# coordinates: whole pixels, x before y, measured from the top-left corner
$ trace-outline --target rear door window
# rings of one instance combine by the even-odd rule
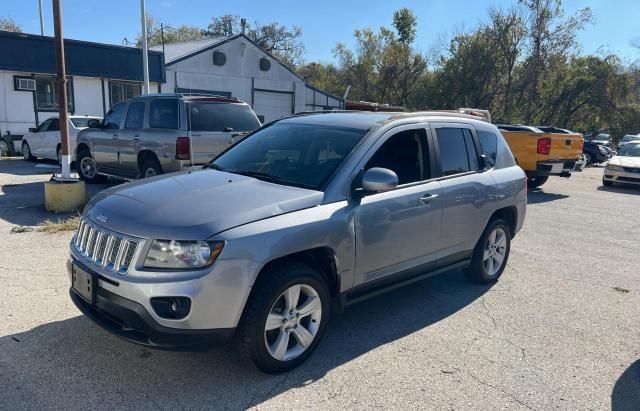
[[[177,99],[168,99],[165,98],[161,99],[157,99],[151,102],[149,113],[149,126],[153,128],[158,128],[175,129],[179,128],[179,107]]]
[[[130,129],[138,129],[143,128],[144,121],[145,103],[143,102],[136,102],[130,104],[128,109],[126,118],[125,123],[125,128]]]
[[[441,175],[446,176],[453,175],[470,171],[469,157],[463,129],[459,128],[438,128],[436,131],[437,141],[439,148]]]
[[[125,108],[125,104],[116,104],[110,110],[105,117],[104,122],[104,128],[111,129],[119,129],[124,112]]]
[[[252,131],[260,127],[260,122],[251,108],[245,104],[216,102],[200,101],[192,101],[187,106],[187,120],[191,131],[215,132],[230,131],[242,132],[247,131]]]

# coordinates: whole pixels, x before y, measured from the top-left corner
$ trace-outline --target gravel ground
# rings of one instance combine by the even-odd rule
[[[542,189],[530,193],[528,213],[524,229],[513,242],[509,265],[500,281],[491,287],[468,284],[459,271],[442,275],[350,307],[344,314],[334,317],[323,342],[307,363],[286,375],[266,376],[240,360],[233,347],[219,347],[205,353],[179,353],[146,349],[115,338],[80,315],[67,296],[69,285],[64,263],[72,233],[48,234],[35,231],[9,235],[15,225],[34,225],[53,217],[42,210],[42,181],[48,180],[51,171],[18,160],[0,160],[0,238],[2,246],[0,271],[0,409],[122,409],[173,408],[357,409],[386,408],[473,409],[640,409],[640,284],[640,223],[636,217],[640,208],[640,189],[601,187],[602,168],[591,168],[568,179],[552,178]]]

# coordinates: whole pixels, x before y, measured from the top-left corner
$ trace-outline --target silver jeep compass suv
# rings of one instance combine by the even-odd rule
[[[406,114],[384,113],[336,112],[299,115],[270,123],[222,153],[202,170],[158,176],[108,189],[94,197],[85,210],[80,226],[72,242],[68,266],[72,282],[70,294],[77,307],[95,322],[124,339],[149,346],[174,347],[205,345],[235,336],[241,351],[265,372],[282,372],[300,364],[314,351],[327,326],[333,307],[340,308],[382,291],[454,269],[463,269],[472,280],[488,283],[498,280],[507,263],[511,240],[522,226],[526,208],[526,178],[496,127],[475,117],[456,113],[430,112]]]

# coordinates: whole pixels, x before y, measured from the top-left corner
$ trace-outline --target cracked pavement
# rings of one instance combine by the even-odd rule
[[[35,231],[9,235],[14,225],[35,225],[51,216],[42,210],[42,182],[49,179],[48,173],[37,174],[32,164],[11,160],[0,160],[0,236],[2,247],[0,266],[0,409],[151,409],[188,408],[245,409],[369,409],[373,408],[486,409],[640,409],[640,286],[640,237],[636,220],[640,206],[640,189],[600,187],[602,168],[591,168],[568,179],[552,178],[542,189],[531,193],[525,228],[513,241],[509,265],[500,281],[491,287],[468,284],[459,271],[435,277],[350,307],[344,314],[334,316],[322,343],[306,364],[286,374],[268,377],[241,360],[232,346],[215,348],[205,353],[166,352],[139,347],[112,336],[81,316],[69,299],[65,263],[71,233],[47,234]]]

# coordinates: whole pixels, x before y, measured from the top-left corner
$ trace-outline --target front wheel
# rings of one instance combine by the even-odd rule
[[[29,145],[27,142],[23,142],[22,145],[21,150],[24,160],[29,161],[34,161],[35,159],[36,158],[32,156]]]
[[[239,345],[243,355],[252,360],[259,369],[266,373],[278,373],[290,370],[304,362],[311,354],[321,339],[330,316],[330,297],[327,283],[318,271],[306,265],[297,263],[288,263],[272,266],[261,274],[262,281],[258,281],[248,302],[238,332]]]
[[[538,176],[534,177],[529,177],[528,180],[528,187],[531,188],[537,188],[541,186],[546,183],[549,177],[547,176]]]
[[[95,160],[87,149],[84,149],[78,152],[76,165],[77,169],[80,179],[90,184],[95,184],[103,182],[106,178],[103,176],[98,174],[97,168],[97,164]]]
[[[502,274],[507,264],[510,251],[511,231],[509,227],[503,219],[495,219],[487,226],[475,248],[471,263],[467,270],[467,274],[473,281],[481,283],[491,283],[497,281]]]
[[[603,178],[602,182],[603,186],[608,187],[614,186],[613,185],[613,181],[606,180]]]

